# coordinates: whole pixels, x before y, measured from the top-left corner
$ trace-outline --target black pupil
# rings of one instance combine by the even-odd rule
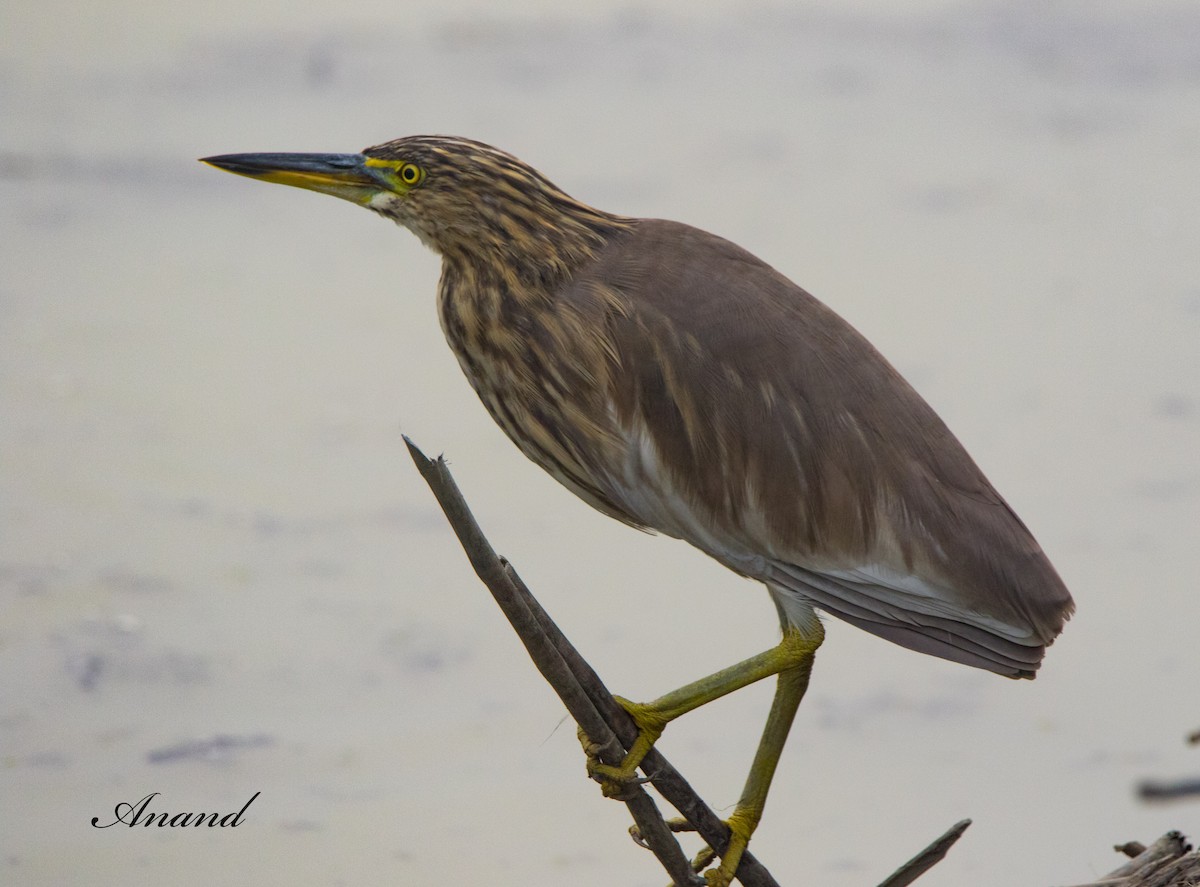
[[[415,168],[411,166],[406,166],[402,171],[402,178],[407,182],[412,182],[416,180],[417,176],[417,172]]]

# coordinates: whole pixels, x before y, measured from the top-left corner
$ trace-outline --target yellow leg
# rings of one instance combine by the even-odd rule
[[[726,822],[730,829],[730,840],[719,867],[705,874],[709,887],[727,887],[732,881],[747,845],[762,816],[768,792],[793,720],[800,703],[807,689],[816,647],[820,642],[819,637],[804,659],[796,665],[779,673],[772,707],[741,796],[733,813]]]
[[[709,884],[724,887],[730,883],[750,838],[761,817],[769,787],[796,711],[807,687],[814,656],[824,637],[820,623],[813,621],[814,629],[804,632],[789,626],[778,646],[663,696],[653,702],[641,704],[617,698],[639,727],[639,735],[619,766],[604,765],[589,756],[588,769],[590,775],[599,780],[606,795],[617,796],[636,778],[636,771],[669,722],[705,704],[771,675],[779,675],[772,707],[740,800],[728,821],[731,837],[720,867],[707,873]]]

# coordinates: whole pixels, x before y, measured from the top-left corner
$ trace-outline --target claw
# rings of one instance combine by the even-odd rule
[[[621,697],[614,697],[632,718],[639,731],[638,736],[619,765],[606,764],[598,759],[600,746],[590,740],[582,730],[577,731],[587,759],[587,770],[589,777],[598,782],[605,797],[623,800],[629,800],[631,787],[641,785],[651,781],[650,777],[638,777],[637,771],[643,760],[662,733],[668,719],[663,717],[659,711],[651,706],[631,702]]]
[[[598,756],[601,750],[601,745],[591,740],[581,727],[577,727],[577,737],[588,760],[599,762]]]
[[[589,758],[588,765],[588,776],[601,785],[602,794],[606,797],[624,801],[633,798],[632,789],[650,782],[650,778],[637,776],[636,771],[631,775],[627,775],[621,768],[607,765]]]
[[[714,850],[706,845],[697,855],[693,860],[691,864],[694,872],[700,873],[716,859],[716,854]]]
[[[689,832],[696,832],[696,827],[686,819],[681,817],[673,817],[664,821],[670,831],[674,833]],[[649,849],[637,825],[631,825],[628,830],[633,841],[644,848]],[[715,855],[710,849],[705,847],[709,855],[705,862],[699,864],[693,863],[695,871],[699,872],[705,866],[709,864]]]
[[[717,867],[708,869],[717,859],[717,852],[707,845],[691,860],[692,871],[703,874],[705,887],[729,887],[732,883],[743,854],[748,845],[750,834],[753,830],[747,817],[736,812],[729,819],[724,821],[730,832],[730,840],[724,856]],[[666,820],[667,827],[675,833],[696,831],[695,826],[681,816]],[[632,838],[640,847],[649,848],[636,825],[629,828],[629,832]]]
[[[706,870],[717,858],[717,853],[708,844],[697,854],[691,862],[692,871],[703,874],[705,887],[727,887],[731,884],[749,840],[749,834],[752,830],[747,817],[741,816],[735,811],[734,815],[724,822],[730,830],[730,841],[727,846],[725,856],[718,867]],[[666,820],[667,827],[675,833],[696,831],[695,826],[683,818],[677,817]],[[634,841],[644,848],[649,849],[637,826],[630,826],[629,832]]]
[[[777,675],[776,691],[758,749],[736,808],[726,823],[731,834],[718,866],[704,872],[706,887],[730,887],[763,810],[767,794],[793,719],[806,690],[815,652],[823,637],[823,630],[817,621],[804,629],[788,626],[778,646],[665,695],[648,704],[636,704],[617,697],[618,703],[626,710],[638,728],[638,736],[619,765],[613,766],[597,760],[598,747],[581,734],[581,741],[588,756],[588,775],[600,783],[605,796],[625,799],[631,786],[648,780],[638,778],[636,772],[661,735],[667,723],[703,705],[764,678]],[[707,847],[693,863],[697,872],[712,864],[717,855]],[[670,823],[674,831],[688,830],[686,826]],[[635,840],[640,840],[640,834],[632,833]]]
[[[729,887],[732,883],[751,836],[757,824],[758,818],[753,812],[748,813],[743,809],[735,809],[734,813],[725,823],[730,831],[729,841],[718,866],[703,873],[708,887]],[[716,855],[710,848],[705,848],[709,851],[708,863],[712,861]]]

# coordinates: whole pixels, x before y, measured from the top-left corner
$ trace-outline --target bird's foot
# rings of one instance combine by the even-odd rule
[[[721,857],[719,866],[704,872],[708,887],[729,887],[733,880],[749,842],[761,816],[761,806],[756,807],[739,805],[725,822],[730,832],[729,840]],[[705,848],[712,854],[711,848]],[[712,860],[711,854],[707,859]]]
[[[637,770],[662,733],[670,718],[652,705],[634,703],[621,697],[614,697],[618,703],[631,717],[638,729],[638,736],[619,765],[604,764],[598,757],[599,748],[581,729],[578,735],[587,759],[588,776],[599,783],[605,797],[627,800],[631,786],[642,784],[650,780],[637,777]]]
[[[709,846],[705,846],[690,863],[694,872],[703,873],[706,887],[730,887],[756,824],[751,822],[752,816],[743,811],[735,810],[734,814],[724,822],[730,831],[729,842],[718,867],[708,868],[717,858],[716,852]],[[682,818],[674,818],[665,821],[671,831],[676,833],[696,830],[694,825]],[[634,840],[642,846],[647,846],[637,827],[633,826],[629,831]]]

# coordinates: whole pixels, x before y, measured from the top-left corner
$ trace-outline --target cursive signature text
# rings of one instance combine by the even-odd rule
[[[122,824],[132,827],[136,825],[166,827],[236,827],[241,824],[243,815],[262,792],[257,792],[235,813],[154,812],[148,809],[152,801],[160,794],[155,792],[147,795],[135,804],[120,802],[115,805],[113,821],[101,824],[100,817],[93,817],[91,821],[92,826],[98,828],[106,828]]]

